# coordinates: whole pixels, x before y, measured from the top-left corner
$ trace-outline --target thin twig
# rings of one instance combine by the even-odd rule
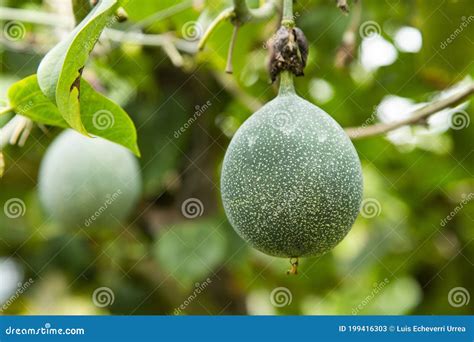
[[[341,44],[337,51],[335,58],[335,66],[340,69],[347,67],[351,63],[354,58],[356,53],[357,33],[360,25],[361,15],[361,6],[362,0],[358,0],[354,5],[354,8],[352,12],[352,16],[349,24],[345,32],[344,32]]]
[[[162,46],[163,50],[167,55],[175,67],[182,67],[184,63],[183,57],[182,56],[179,52],[174,44],[170,41],[169,42],[165,42]]]
[[[71,17],[65,17],[58,15],[50,13],[33,10],[21,9],[16,8],[0,7],[0,20],[11,20],[34,23],[37,24],[58,27],[62,27],[71,29],[74,25],[74,22]]]
[[[368,126],[346,128],[345,130],[348,136],[352,139],[357,139],[379,135],[386,133],[406,125],[415,125],[425,120],[430,116],[446,108],[454,106],[464,101],[474,94],[474,83],[472,83],[464,89],[446,98],[436,101],[430,103],[417,110],[414,111],[410,117],[399,121],[388,123],[381,123]]]
[[[207,41],[211,35],[219,25],[222,22],[230,18],[234,15],[233,8],[228,8],[224,10],[211,22],[209,26],[204,33],[200,40],[198,44],[198,49],[201,50],[203,49]]]
[[[277,12],[278,8],[278,1],[272,0],[267,0],[261,7],[254,9],[250,8],[249,11],[251,15],[251,20],[256,21],[269,19],[270,18]]]
[[[235,46],[237,36],[240,25],[239,24],[235,24],[234,26],[232,35],[231,40],[229,46],[227,60],[225,72],[229,74],[233,74],[233,62],[232,64],[233,53]]]
[[[219,25],[222,22],[229,19],[235,24],[242,25],[250,21],[258,21],[267,19],[273,16],[278,9],[277,0],[268,0],[260,7],[256,9],[252,9],[248,7],[245,0],[233,0],[233,6],[225,9],[213,20],[203,35],[198,45],[200,50],[203,49],[208,39]]]
[[[197,52],[197,44],[194,42],[187,41],[183,39],[179,39],[174,36],[170,34],[144,34],[140,32],[130,32],[113,29],[105,29],[105,37],[115,42],[122,43],[126,43],[142,45],[147,46],[156,46],[161,47],[166,44],[174,44],[177,49],[183,52],[193,54]]]
[[[177,38],[169,34],[144,34],[140,32],[130,32],[107,28],[104,31],[106,38],[112,41],[120,43],[131,43],[150,46],[157,46],[161,47],[165,44],[173,43],[179,51],[193,54],[197,52],[197,47],[196,43]],[[72,19],[50,13],[21,9],[0,7],[0,20],[14,20],[31,23],[56,27],[62,27],[72,29],[74,23]]]

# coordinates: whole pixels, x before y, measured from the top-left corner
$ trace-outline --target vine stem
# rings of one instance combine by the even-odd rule
[[[213,20],[202,36],[198,44],[198,49],[202,50],[209,38],[221,22],[229,19],[240,26],[250,21],[258,21],[267,19],[273,16],[277,9],[277,4],[278,0],[267,0],[260,8],[252,9],[247,6],[246,0],[233,0],[233,6],[225,9]]]
[[[63,17],[59,15],[45,12],[23,9],[4,7],[0,7],[0,20],[12,20],[35,23],[36,24],[53,26],[56,27],[71,28],[74,26],[74,22],[69,18]]]
[[[382,123],[366,126],[345,128],[345,130],[348,136],[352,139],[358,139],[380,135],[404,126],[417,124],[425,120],[430,116],[446,108],[451,107],[463,102],[474,94],[474,83],[470,83],[466,88],[448,97],[432,102],[413,112],[409,118],[391,123]]]
[[[352,16],[349,24],[346,30],[343,35],[342,41],[336,53],[335,60],[335,66],[340,69],[342,69],[346,67],[352,62],[355,57],[357,41],[357,31],[360,25],[361,16],[362,10],[362,0],[359,0],[354,3]]]
[[[140,32],[128,31],[123,31],[115,29],[107,28],[104,31],[106,38],[112,41],[120,43],[130,43],[149,46],[161,46],[171,43],[175,45],[177,49],[184,52],[193,54],[197,52],[196,44],[192,42],[183,39],[179,39],[169,34],[145,34]],[[4,7],[0,7],[0,20],[14,20],[55,27],[60,27],[68,29],[72,29],[74,25],[73,20],[54,14],[45,12],[22,9]],[[3,39],[0,40],[3,44]]]
[[[232,63],[233,53],[235,46],[237,35],[240,25],[236,23],[234,26],[232,35],[231,40],[229,46],[228,54],[227,58],[226,69],[225,68],[226,73],[231,74],[233,73],[233,67]]]
[[[232,17],[234,14],[233,8],[227,8],[218,15],[211,23],[201,38],[198,44],[198,50],[202,50],[211,35],[221,22],[222,22]]]
[[[246,1],[247,0],[234,0],[234,11],[242,24],[249,21],[255,21],[267,19],[271,17],[276,12],[277,6],[276,4],[279,0],[267,0],[263,5],[258,8],[254,9],[248,7]]]

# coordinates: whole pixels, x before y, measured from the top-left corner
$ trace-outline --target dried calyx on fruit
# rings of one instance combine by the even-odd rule
[[[286,26],[281,26],[271,39],[269,44],[270,50],[269,71],[272,83],[273,83],[281,72],[286,70],[292,72],[295,76],[300,76],[304,75],[304,69],[306,65],[308,53],[308,44],[305,35],[301,29],[290,25]]]

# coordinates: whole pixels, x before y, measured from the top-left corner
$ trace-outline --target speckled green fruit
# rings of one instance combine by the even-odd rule
[[[224,208],[230,222],[239,235],[257,249],[269,255],[281,257],[299,257],[320,255],[332,249],[346,236],[358,214],[362,197],[362,175],[360,161],[352,143],[343,130],[327,113],[295,94],[291,86],[282,88],[278,96],[255,113],[241,126],[232,139],[224,159],[221,178],[221,191]]]
[[[116,226],[127,217],[135,206],[140,195],[141,183],[140,172],[137,160],[129,151],[118,145],[101,138],[89,138],[71,130],[67,130],[57,137],[48,149],[46,154],[41,164],[38,183],[40,201],[47,214],[47,218],[64,226],[73,228],[78,227],[101,226],[105,227]]]

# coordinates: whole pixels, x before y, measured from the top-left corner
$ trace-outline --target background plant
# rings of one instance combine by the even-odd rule
[[[13,141],[24,147],[10,146],[2,150],[6,168],[0,183],[0,245],[2,285],[0,299],[5,301],[17,292],[17,285],[31,277],[35,282],[7,308],[6,313],[69,313],[172,314],[208,276],[212,281],[181,314],[264,313],[402,313],[425,314],[468,313],[473,303],[456,307],[450,305],[448,293],[458,286],[473,294],[472,271],[473,261],[472,202],[468,202],[444,227],[439,223],[472,193],[472,104],[465,102],[470,92],[474,50],[472,39],[474,27],[467,19],[474,11],[471,1],[443,2],[349,2],[349,15],[342,14],[333,1],[297,1],[294,12],[311,45],[305,77],[296,79],[298,92],[331,114],[343,127],[357,127],[354,136],[370,129],[380,133],[406,119],[411,124],[383,135],[355,141],[363,165],[367,197],[377,204],[377,215],[360,216],[347,239],[333,253],[301,263],[299,278],[288,279],[284,273],[289,261],[266,257],[243,246],[228,225],[220,207],[217,173],[229,138],[251,113],[274,96],[276,88],[268,83],[265,43],[278,27],[280,2],[265,2],[259,11],[259,1],[234,1],[159,1],[99,2],[105,12],[78,46],[84,49],[70,56],[74,66],[46,90],[35,86],[34,77],[43,58],[74,29],[74,22],[91,11],[76,4],[75,17],[69,1],[4,1],[0,13],[1,98],[5,100],[2,112],[0,140],[2,147]],[[50,223],[40,210],[35,189],[39,162],[52,138],[61,130],[53,126],[74,128],[115,140],[140,154],[146,194],[129,224],[116,230],[72,230]],[[399,37],[401,28],[412,27],[421,32],[422,44],[418,51]],[[94,114],[104,109],[113,114],[114,125],[104,131],[94,126]],[[272,306],[272,290],[283,287],[289,290],[292,300],[286,306]],[[92,301],[94,291],[106,287],[114,299],[109,306],[97,307]],[[83,111],[77,111],[77,97],[67,85],[77,80],[80,73]],[[199,215],[183,215],[184,203],[197,203]],[[415,121],[409,111],[425,102],[428,106]],[[129,20],[120,24],[115,18],[120,5],[125,9]],[[468,23],[444,49],[439,46],[464,23]],[[233,45],[231,77],[223,72],[229,65],[229,46]],[[19,214],[13,215],[9,203],[24,203]],[[387,278],[387,285],[373,296],[373,289]],[[191,117],[196,118],[183,133],[180,129]],[[368,58],[382,51],[379,61]],[[235,4],[244,10],[235,14]],[[201,111],[208,100],[212,105]],[[88,51],[98,41],[89,57]]]

